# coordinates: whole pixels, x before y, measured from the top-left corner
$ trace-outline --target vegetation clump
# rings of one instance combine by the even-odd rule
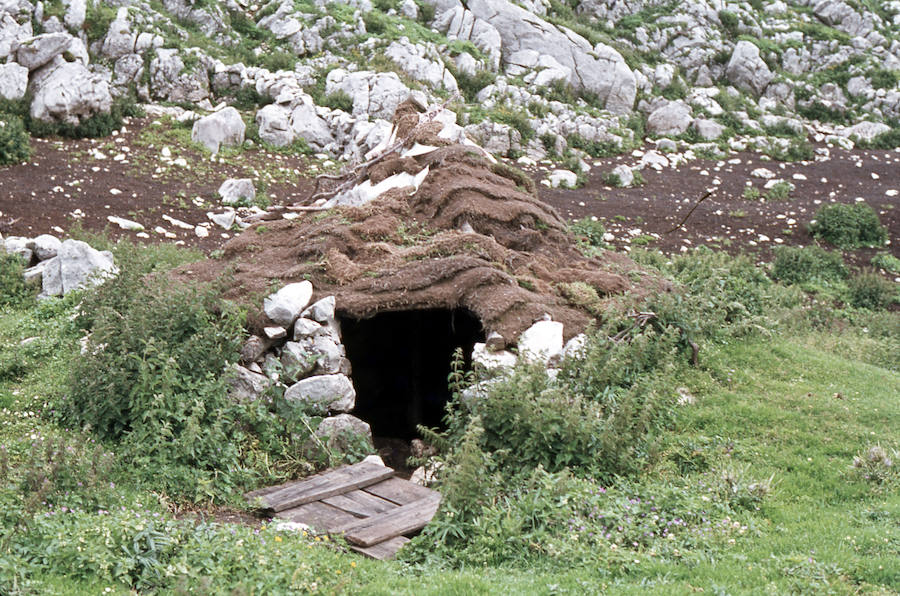
[[[876,212],[869,206],[863,203],[847,204],[838,203],[824,206],[816,213],[815,220],[810,226],[810,232],[813,236],[826,241],[839,248],[852,248],[868,246],[882,246],[887,239],[887,230],[881,224]]]
[[[27,161],[31,155],[30,138],[21,119],[15,115],[0,112],[0,165],[8,165],[21,163]]]
[[[886,308],[898,299],[898,292],[895,284],[885,279],[876,272],[869,270],[861,273],[850,279],[848,284],[849,288],[850,303],[855,307],[875,310]]]
[[[777,280],[790,284],[800,284],[814,282],[822,283],[837,282],[849,278],[849,273],[839,252],[829,252],[818,246],[800,247],[780,246],[775,249],[775,258],[773,262],[772,277]]]

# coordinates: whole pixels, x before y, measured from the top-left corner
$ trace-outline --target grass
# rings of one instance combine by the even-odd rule
[[[805,593],[892,593],[900,590],[900,495],[895,472],[883,485],[867,481],[853,472],[853,458],[878,444],[889,450],[899,448],[894,420],[900,419],[900,322],[897,313],[795,309],[769,332],[702,342],[699,366],[650,373],[666,388],[685,387],[695,402],[678,408],[643,470],[617,489],[686,501],[710,518],[711,533],[679,536],[676,549],[659,540],[640,547],[578,546],[579,536],[559,527],[537,537],[530,558],[466,568],[428,553],[427,543],[416,547],[426,557],[380,563],[360,558],[322,536],[217,524],[200,524],[173,518],[170,498],[128,479],[127,462],[120,462],[109,493],[82,494],[69,512],[46,515],[46,506],[33,505],[38,516],[8,540],[10,523],[0,523],[0,591],[7,593],[78,594],[130,593],[133,587],[170,593],[189,588],[243,593],[344,592],[375,594],[557,594]],[[65,387],[70,357],[79,350],[70,317],[82,296],[0,309],[0,464],[13,471],[0,479],[0,520],[6,520],[23,508],[10,481],[20,474],[35,436],[57,437],[64,433],[43,410]],[[722,507],[730,489],[739,494],[750,482],[772,480],[769,494],[755,505]],[[520,530],[505,528],[502,519],[485,520],[485,537],[500,531],[516,536]],[[551,513],[577,494],[563,492],[546,503]],[[547,477],[551,487],[568,487],[573,481],[556,474]],[[159,257],[171,265],[193,257],[172,252]],[[553,551],[570,548],[572,559]],[[603,229],[596,223],[588,231],[598,235]]]

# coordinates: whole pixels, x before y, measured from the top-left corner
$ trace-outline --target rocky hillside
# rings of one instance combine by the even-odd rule
[[[346,3],[315,0],[274,0],[257,4],[244,0],[117,0],[113,2],[1,0],[0,15],[0,97],[31,121],[30,130],[99,135],[112,125],[128,99],[169,105],[177,118],[186,123],[231,104],[247,125],[246,134],[238,121],[230,138],[198,139],[215,152],[221,143],[255,142],[313,150],[344,160],[358,160],[390,134],[389,116],[411,94],[425,104],[443,103],[452,109],[470,137],[491,152],[528,161],[550,158],[586,170],[586,158],[621,153],[651,139],[670,138],[661,147],[691,149],[698,155],[719,155],[726,150],[757,150],[779,159],[812,159],[814,141],[850,148],[859,143],[885,148],[900,145],[900,3],[871,0],[808,0],[791,2],[619,1],[493,0],[350,0]]]

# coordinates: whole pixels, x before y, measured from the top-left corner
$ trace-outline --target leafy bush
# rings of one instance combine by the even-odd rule
[[[0,246],[0,307],[9,306],[15,306],[20,304],[29,297],[31,293],[26,286],[23,276],[24,267],[22,258],[17,255],[7,253],[5,249]]]
[[[353,98],[345,92],[341,90],[337,90],[323,98],[322,106],[344,111],[350,113],[353,109]]]
[[[871,207],[863,203],[847,204],[836,203],[824,206],[816,212],[815,221],[810,226],[810,233],[815,237],[820,238],[840,248],[851,248],[863,246],[882,246],[887,238],[887,230],[882,226],[876,213]]]
[[[718,16],[723,28],[729,35],[732,39],[737,37],[739,33],[740,20],[737,14],[726,10],[718,10]]]
[[[897,299],[897,290],[894,284],[873,271],[866,271],[850,279],[849,286],[850,304],[856,307],[875,310],[887,307]]]
[[[792,190],[792,186],[789,182],[781,181],[773,185],[766,194],[766,199],[770,201],[788,199]]]
[[[473,75],[459,70],[448,61],[447,66],[451,73],[457,81],[459,89],[466,101],[470,102],[475,102],[476,95],[483,89],[489,85],[493,84],[496,79],[496,74],[488,70],[478,70]]]
[[[586,217],[575,221],[570,224],[569,228],[572,233],[580,237],[591,246],[597,247],[601,247],[605,246],[605,241],[603,240],[606,230],[602,222]]]
[[[73,363],[68,397],[59,407],[66,423],[88,428],[102,438],[122,441],[133,454],[145,461],[159,461],[197,468],[203,471],[232,470],[238,466],[241,433],[236,431],[237,405],[227,398],[223,369],[228,362],[234,362],[240,346],[242,318],[226,305],[218,306],[213,289],[173,288],[163,280],[146,283],[139,272],[124,270],[116,279],[108,281],[93,294],[86,297],[77,323],[92,334],[85,354]]]
[[[837,282],[845,279],[850,275],[839,252],[829,252],[817,246],[799,247],[780,246],[775,248],[775,258],[773,264],[772,275],[774,279],[787,283],[798,284],[813,282]]]
[[[18,164],[27,161],[31,155],[30,138],[21,119],[17,116],[0,112],[0,165]]]
[[[900,274],[900,260],[889,253],[881,253],[874,256],[870,261],[873,266],[883,269],[892,274]]]
[[[893,89],[900,80],[900,75],[897,71],[881,68],[870,71],[868,75],[874,88],[879,89]]]

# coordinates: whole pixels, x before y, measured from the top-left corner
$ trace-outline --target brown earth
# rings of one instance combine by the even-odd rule
[[[702,244],[734,252],[750,252],[765,262],[776,244],[812,244],[806,226],[818,208],[829,201],[852,202],[861,198],[877,210],[893,241],[887,249],[899,258],[900,198],[887,192],[900,189],[900,151],[846,151],[832,148],[829,161],[785,163],[765,161],[757,154],[736,154],[723,161],[698,160],[660,172],[644,169],[644,186],[618,190],[603,185],[600,175],[621,162],[632,166],[639,160],[629,155],[595,161],[587,186],[576,190],[548,189],[538,185],[539,201],[530,194],[527,181],[504,169],[472,164],[469,156],[447,149],[423,158],[449,163],[443,174],[428,176],[419,197],[409,203],[404,197],[340,214],[303,214],[297,219],[261,223],[225,248],[225,259],[191,269],[200,278],[240,252],[249,260],[235,272],[246,293],[265,293],[270,283],[310,276],[322,292],[347,287],[339,303],[360,317],[383,308],[416,308],[428,304],[469,306],[505,336],[546,311],[579,327],[587,317],[552,289],[561,282],[588,281],[603,295],[619,293],[631,285],[627,274],[633,267],[623,254],[608,253],[601,261],[584,259],[563,233],[564,220],[596,216],[616,238],[610,243],[623,251],[642,243],[672,254]],[[208,238],[198,238],[193,230],[181,230],[161,218],[163,214],[193,225],[207,221],[207,211],[222,211],[215,193],[227,177],[266,179],[266,191],[274,205],[307,201],[313,189],[312,176],[321,171],[309,158],[250,149],[214,162],[166,128],[172,126],[148,118],[132,120],[116,137],[91,140],[35,139],[30,163],[0,168],[0,234],[9,235],[67,234],[75,225],[94,232],[106,229],[113,239],[136,235],[108,224],[108,214],[135,220],[146,226],[147,242],[173,241],[211,252],[236,236],[234,231],[211,227]],[[788,201],[750,201],[741,196],[748,179],[759,189],[765,181],[750,177],[751,170],[764,166],[797,186]],[[399,169],[424,167],[426,159],[414,163],[386,163],[372,175],[384,177]],[[876,249],[862,249],[844,253],[857,266],[867,265]],[[684,226],[670,232],[709,187],[717,190],[699,205]],[[171,147],[172,157],[185,159],[183,167],[161,158],[162,147]],[[465,221],[476,233],[459,231]],[[153,230],[161,225],[168,237]]]
[[[558,213],[529,191],[529,180],[507,166],[492,163],[463,145],[450,145],[414,158],[389,157],[367,169],[374,182],[400,170],[414,173],[430,169],[420,189],[410,196],[411,188],[392,190],[363,207],[342,207],[328,211],[303,213],[297,220],[283,220],[277,212],[225,245],[223,258],[188,265],[176,271],[176,277],[209,281],[221,278],[227,270],[233,276],[225,295],[233,299],[263,295],[274,281],[278,285],[303,279],[311,280],[318,295],[335,295],[340,314],[358,319],[389,311],[464,308],[476,314],[487,332],[496,332],[511,341],[546,313],[563,324],[568,337],[579,332],[616,297],[627,293],[636,298],[669,285],[644,274],[624,254],[609,252],[590,259],[576,249]],[[411,139],[439,144],[427,134],[414,134]],[[579,304],[576,293],[590,306]]]

